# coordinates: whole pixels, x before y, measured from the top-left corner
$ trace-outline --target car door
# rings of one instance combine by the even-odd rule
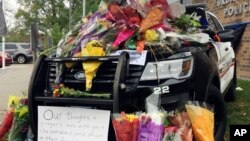
[[[233,80],[235,68],[235,55],[231,42],[215,42],[214,45],[215,51],[216,49],[217,61],[217,66],[220,79],[220,89],[221,93],[225,93],[224,92],[227,88],[232,80]],[[225,30],[224,29],[221,24],[216,17],[216,16],[209,12],[206,13],[207,17],[207,19],[210,28],[217,32],[223,30]]]
[[[18,50],[17,46],[14,44],[6,44],[5,49],[6,47],[6,52],[7,52],[13,57]]]
[[[217,64],[218,71],[220,79],[220,87],[221,93],[225,93],[224,92],[227,88],[232,80],[233,80],[235,68],[235,55],[232,46],[231,42],[216,42],[212,44],[214,44],[214,47],[216,51],[218,61]]]

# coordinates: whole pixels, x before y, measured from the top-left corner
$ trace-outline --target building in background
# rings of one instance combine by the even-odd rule
[[[250,1],[248,0],[226,0],[228,1],[222,0],[193,0],[193,3],[205,3],[207,6],[208,10],[215,14],[225,27],[225,25],[242,25],[246,26],[242,39],[235,51],[236,51],[237,69],[237,77],[243,79],[250,79],[250,23]]]

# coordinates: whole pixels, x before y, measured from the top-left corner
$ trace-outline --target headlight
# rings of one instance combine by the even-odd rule
[[[147,64],[145,69],[140,80],[143,81],[150,80],[165,79],[170,78],[181,79],[190,77],[192,73],[193,67],[193,57],[187,57],[189,58],[164,61],[148,63]]]
[[[9,55],[5,54],[5,58],[8,58],[8,56]]]

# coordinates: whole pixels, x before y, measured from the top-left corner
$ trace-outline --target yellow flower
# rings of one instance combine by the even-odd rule
[[[151,29],[150,30],[146,30],[145,36],[145,40],[149,42],[153,42],[158,40],[159,38],[159,34],[155,31],[157,30]]]
[[[20,109],[19,118],[23,116],[24,114],[28,113],[28,107],[26,106],[24,106]]]
[[[127,114],[126,116],[129,121],[132,122],[133,120],[138,118],[139,117],[133,114]]]

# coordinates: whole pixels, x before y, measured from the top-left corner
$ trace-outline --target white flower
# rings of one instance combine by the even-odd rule
[[[190,18],[191,18],[197,21],[199,21],[201,17],[202,16],[198,16],[197,13],[198,12],[193,12],[190,16],[189,14]]]

